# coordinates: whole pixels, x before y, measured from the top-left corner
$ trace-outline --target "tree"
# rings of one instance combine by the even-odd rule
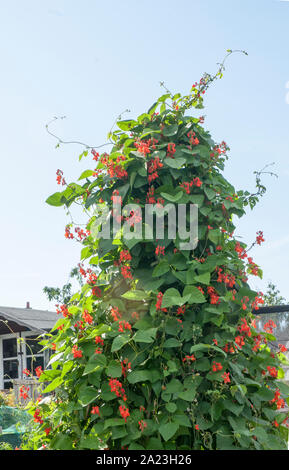
[[[47,297],[50,302],[53,301],[57,302],[59,304],[67,304],[72,296],[72,283],[68,281],[68,282],[61,287],[62,288],[56,287],[52,287],[44,286],[43,291]],[[69,277],[71,279],[77,278],[76,279],[81,287],[83,285],[83,281],[79,271],[78,267],[74,267],[70,272]]]
[[[64,316],[57,321],[52,333],[42,343],[45,348],[53,348],[51,367],[40,375],[40,382],[50,382],[43,392],[54,392],[55,396],[50,404],[45,400],[31,406],[36,428],[30,432],[27,448],[38,448],[44,445],[49,449],[213,449],[287,449],[286,416],[283,411],[289,388],[277,378],[282,376],[281,362],[286,360],[282,352],[272,355],[267,342],[273,338],[273,325],[269,321],[262,333],[256,331],[252,311],[264,302],[261,294],[251,290],[248,284],[248,275],[262,276],[261,270],[247,253],[247,246],[235,239],[233,217],[244,215],[246,206],[253,207],[264,192],[258,175],[256,194],[235,190],[222,173],[229,148],[226,143],[216,143],[202,125],[203,118],[190,116],[186,112],[191,108],[202,109],[204,94],[211,83],[223,75],[224,61],[214,76],[205,74],[199,83],[194,83],[189,95],[173,94],[167,90],[149,110],[135,119],[118,121],[116,131],[110,133],[111,152],[99,154],[96,147],[90,150],[97,167],[83,172],[78,183],[69,183],[64,190],[48,197],[48,205],[69,207],[76,202],[90,213],[87,227],[71,232],[72,224],[66,227],[66,238],[77,238],[82,244],[81,259],[89,268],[79,267],[85,285],[60,309]],[[185,220],[190,228],[190,216],[184,217],[177,209],[192,204],[198,204],[198,245],[183,246],[190,234],[184,235],[186,226],[172,238],[167,234],[171,228],[170,211],[178,213],[177,227]],[[160,221],[164,207],[170,212],[164,217],[164,235],[156,237],[142,217],[146,204],[156,206],[156,221]],[[102,222],[91,210],[96,206],[104,212]],[[113,223],[121,225],[119,237],[112,233]],[[63,174],[58,172],[58,183],[63,182]],[[79,158],[89,156],[88,147]],[[146,233],[138,239],[139,229]],[[257,244],[263,236],[257,232]]]
[[[264,296],[264,305],[269,306],[285,305],[286,304],[286,300],[282,295],[281,297],[280,292],[277,287],[271,280],[268,284],[266,292]]]

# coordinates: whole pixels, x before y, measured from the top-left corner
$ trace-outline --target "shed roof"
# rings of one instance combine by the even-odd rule
[[[9,322],[13,322],[30,330],[42,331],[41,332],[49,330],[53,327],[59,317],[56,312],[46,311],[35,309],[27,308],[0,307],[0,316]]]

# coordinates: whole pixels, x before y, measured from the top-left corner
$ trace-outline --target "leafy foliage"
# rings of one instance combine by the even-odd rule
[[[44,399],[31,407],[36,425],[23,448],[74,449],[287,449],[287,432],[283,407],[288,396],[289,388],[277,378],[282,376],[280,365],[286,358],[281,352],[273,356],[267,343],[274,338],[271,323],[262,334],[256,331],[251,311],[263,302],[260,294],[249,289],[248,275],[262,276],[262,271],[246,253],[246,245],[235,240],[233,217],[245,215],[244,206],[254,206],[259,195],[237,190],[222,175],[228,150],[226,143],[216,144],[202,125],[204,119],[187,115],[190,107],[203,108],[203,95],[211,81],[222,76],[223,64],[214,78],[206,74],[186,97],[166,91],[148,111],[134,120],[117,121],[118,129],[109,135],[113,144],[110,154],[99,154],[93,148],[92,155],[97,167],[81,175],[80,182],[67,184],[64,190],[48,198],[49,205],[69,207],[76,202],[92,214],[85,230],[77,229],[74,236],[69,225],[66,229],[67,238],[78,237],[82,244],[81,259],[89,268],[79,267],[85,284],[61,309],[62,315],[52,331],[42,343],[44,348],[53,348],[50,365],[39,378],[46,386],[43,391],[55,394],[50,402]],[[199,204],[199,241],[195,249],[181,251],[179,234],[173,240],[164,235],[163,239],[106,239],[94,236],[102,227],[95,227],[94,205],[105,202],[111,210],[114,198],[121,198],[122,205],[138,203],[142,209],[145,204]],[[123,221],[131,224],[132,232],[143,221],[130,212]],[[110,220],[119,215],[109,211]],[[86,150],[79,158],[89,156]]]
[[[284,297],[280,295],[280,292],[275,284],[270,281],[268,284],[267,289],[264,295],[264,305],[271,306],[280,305],[284,305],[287,303],[285,298]]]

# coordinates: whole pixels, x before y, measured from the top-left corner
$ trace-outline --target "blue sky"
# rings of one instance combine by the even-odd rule
[[[231,149],[225,175],[236,188],[254,190],[254,171],[273,161],[278,178],[264,177],[267,192],[260,204],[237,223],[237,234],[249,243],[254,240],[257,230],[263,230],[266,243],[252,252],[254,259],[264,270],[264,281],[252,280],[251,287],[264,290],[269,280],[273,281],[289,301],[288,271],[289,261],[289,221],[288,217],[289,157],[289,89],[285,87],[289,81],[289,1],[261,0],[179,0],[137,1],[130,0],[102,2],[96,0],[14,1],[0,3],[1,74],[0,83],[1,220],[0,243],[0,305],[23,307],[28,300],[34,308],[52,308],[42,291],[45,285],[62,285],[67,279],[70,269],[79,262],[79,245],[64,239],[64,227],[68,220],[62,208],[53,208],[45,204],[45,199],[58,189],[55,179],[57,168],[62,169],[68,181],[74,181],[83,169],[89,167],[88,162],[78,162],[81,146],[64,146],[55,150],[55,141],[45,132],[45,124],[55,116],[68,116],[55,124],[54,129],[64,139],[76,139],[95,145],[103,143],[115,117],[129,107],[131,118],[146,110],[161,93],[159,81],[163,79],[169,89],[186,93],[203,72],[213,72],[228,48],[247,50],[248,56],[237,55],[230,57],[223,80],[216,82],[206,96],[205,124],[216,141],[226,140]]]

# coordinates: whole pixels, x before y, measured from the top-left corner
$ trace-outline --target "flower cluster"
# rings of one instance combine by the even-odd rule
[[[39,378],[43,373],[43,370],[41,366],[37,366],[35,369],[36,376]]]
[[[143,432],[147,427],[147,423],[143,420],[139,420],[141,421],[138,421],[140,431]]]
[[[100,414],[99,407],[97,406],[93,406],[91,410],[91,414],[95,415],[96,414],[100,416]]]
[[[128,174],[127,172],[120,163],[125,162],[126,158],[124,155],[118,156],[116,160],[117,161],[113,161],[108,154],[103,154],[100,159],[100,162],[102,166],[106,169],[107,173],[110,178],[117,178],[122,179],[127,178]]]
[[[210,303],[213,304],[218,304],[219,302],[219,296],[214,287],[212,286],[208,286],[207,288],[207,292],[210,297]]]
[[[184,362],[192,362],[196,361],[196,357],[192,354],[190,357],[190,355],[186,355],[182,360]]]
[[[256,239],[256,243],[259,245],[265,241],[263,237],[263,233],[262,231],[258,231],[257,234]]]
[[[225,371],[222,375],[222,377],[224,381],[225,385],[226,384],[231,382],[230,377],[230,376],[229,372],[226,373]]]
[[[22,397],[25,401],[28,397],[29,399],[29,395],[28,393],[30,389],[31,388],[24,385],[23,385],[19,388],[19,393],[21,398]]]
[[[167,312],[167,309],[166,308],[162,308],[163,293],[161,292],[160,291],[157,295],[156,309],[157,311],[160,310],[164,312]]]
[[[124,389],[121,382],[116,379],[111,378],[109,381],[109,385],[111,389],[111,392],[115,394],[119,399],[120,397],[123,401],[127,401],[127,397]]]
[[[130,416],[129,409],[127,407],[120,405],[119,407],[119,411],[122,418],[124,418],[125,422],[126,422],[128,417]]]
[[[215,372],[222,370],[223,368],[222,364],[215,361],[213,361],[212,367],[212,371]]]
[[[187,134],[188,139],[189,137],[189,142],[191,147],[199,144],[199,140],[196,136],[196,133],[192,131],[189,131]]]
[[[71,315],[68,310],[68,306],[65,304],[62,305],[56,304],[56,313],[58,314],[62,314],[64,318],[65,317],[70,317]]]
[[[91,314],[89,314],[88,310],[85,309],[82,313],[82,317],[84,321],[85,322],[91,325],[93,322],[93,318]]]
[[[161,162],[159,157],[155,157],[155,158],[149,160],[147,164],[148,172],[148,180],[149,184],[156,179],[159,178],[158,170],[162,168],[163,168],[163,163]]]
[[[56,173],[57,177],[56,180],[58,185],[59,184],[66,185],[66,182],[64,176],[63,178],[63,174],[62,170],[58,169]]]
[[[276,403],[277,409],[277,410],[281,409],[285,407],[285,400],[281,398],[281,394],[279,389],[277,389],[276,388],[274,397],[270,402],[270,404],[272,404]]]
[[[128,371],[132,370],[131,369],[131,362],[129,362],[127,358],[122,361],[121,362],[122,374],[124,378],[127,376]]]
[[[165,246],[162,246],[158,245],[155,250],[155,252],[156,256],[160,256],[160,255],[164,256],[165,254]]]
[[[195,186],[196,187],[201,187],[203,183],[202,182],[199,177],[196,177],[191,180],[192,181],[180,183],[180,186],[185,189],[186,193],[189,194],[190,194],[191,188]]]
[[[235,284],[236,280],[236,278],[233,274],[229,273],[225,273],[222,268],[215,267],[218,275],[217,282],[222,283],[222,282],[226,284],[229,288],[233,288]]]
[[[79,347],[76,345],[75,344],[72,348],[73,357],[76,358],[81,358],[83,355],[82,350],[77,348]]]
[[[146,198],[146,203],[151,204],[156,204],[160,206],[163,206],[164,204],[164,199],[160,197],[159,196],[156,200],[155,195],[155,190],[154,186],[150,186],[147,193]]]
[[[137,151],[145,156],[151,152],[151,147],[154,151],[156,149],[156,145],[158,142],[158,140],[154,138],[146,140],[136,141],[134,143],[135,148],[136,146]]]
[[[268,322],[265,323],[263,327],[265,332],[271,334],[273,333],[273,329],[277,327],[276,326],[275,322],[271,319],[269,319]]]
[[[176,151],[176,147],[174,143],[169,143],[167,147],[167,157],[172,158],[173,158],[174,155]]]
[[[119,321],[119,326],[118,331],[120,332],[124,332],[124,330],[131,330],[132,328],[130,323],[126,321]]]
[[[43,424],[43,422],[44,422],[42,418],[40,409],[38,407],[35,411],[34,416],[33,414],[34,420],[34,422],[41,424]]]

